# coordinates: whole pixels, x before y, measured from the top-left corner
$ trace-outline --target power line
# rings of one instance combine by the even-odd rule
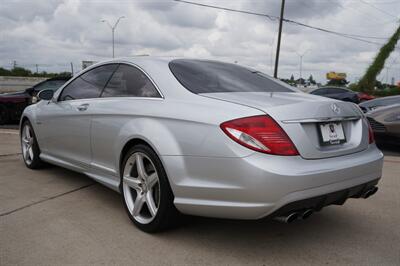
[[[258,13],[254,12],[241,10],[223,7],[211,5],[203,4],[189,1],[181,0],[172,0],[174,1],[189,4],[204,7],[221,10],[229,11],[239,13],[247,14],[265,17],[269,18],[272,22],[273,21],[279,20],[279,17],[271,15]]]
[[[379,17],[372,15],[368,12],[368,14],[362,11],[363,10],[359,8],[355,8],[350,5],[342,6],[344,5],[339,2],[334,0],[327,0],[334,6],[336,6],[344,10],[349,9],[351,9],[362,15],[364,15],[368,16],[368,21],[363,20],[362,26],[364,30],[366,25],[374,26],[384,24],[388,22],[381,22],[384,20],[380,17]],[[372,18],[379,23],[374,23],[371,21],[371,17]]]
[[[362,11],[363,10],[359,8],[355,8],[350,5],[342,6],[344,5],[339,2],[333,2],[333,0],[330,0],[328,1],[335,5],[340,7],[341,8],[345,10],[347,9],[351,9],[363,15],[367,15],[369,19],[373,18],[375,20],[379,22],[383,21],[382,20],[382,18],[372,15],[368,12],[368,14]]]
[[[373,8],[387,15],[391,16],[395,18],[396,18],[398,17],[394,15],[380,8],[379,8],[372,4],[363,0],[359,0],[360,2]]]
[[[372,41],[361,39],[362,38],[367,38],[382,39],[386,39],[388,38],[375,37],[358,35],[350,34],[343,33],[329,30],[327,29],[316,27],[299,22],[294,21],[286,19],[284,19],[284,21],[300,26],[306,27],[312,29],[332,34],[346,38],[361,41],[367,43],[381,45],[383,44]]]
[[[352,34],[348,34],[334,31],[318,27],[313,26],[292,20],[283,18],[283,22],[290,23],[296,25],[332,34],[346,38],[355,40],[371,44],[382,45],[382,43],[361,39],[363,38],[380,39],[385,40],[388,38],[380,37],[368,36]],[[280,17],[267,14],[241,10],[223,7],[211,5],[204,4],[183,0],[174,0],[174,1],[183,3],[193,5],[215,9],[228,11],[253,15],[258,16],[266,17],[272,21],[280,20]]]

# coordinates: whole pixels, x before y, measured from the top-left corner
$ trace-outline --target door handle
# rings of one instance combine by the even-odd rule
[[[78,111],[86,111],[89,105],[90,104],[85,103],[87,104],[78,105],[80,106],[77,107]]]

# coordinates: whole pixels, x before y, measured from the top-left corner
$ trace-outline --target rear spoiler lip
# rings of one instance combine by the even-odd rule
[[[311,118],[299,119],[285,120],[282,121],[280,122],[288,124],[293,123],[311,123],[326,122],[345,121],[357,120],[362,118],[362,117],[358,115],[356,116],[347,116],[329,117]]]

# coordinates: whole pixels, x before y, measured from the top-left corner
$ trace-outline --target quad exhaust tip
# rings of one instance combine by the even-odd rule
[[[378,191],[378,186],[377,188],[376,186],[366,191],[362,196],[362,197],[366,199],[367,198],[373,195]]]
[[[314,211],[313,209],[308,209],[303,212],[293,212],[289,214],[286,216],[278,216],[273,219],[284,223],[291,223],[299,219],[306,219],[312,215]]]
[[[275,220],[286,223],[291,223],[296,220],[298,219],[299,215],[297,212],[292,212],[294,213],[291,213],[286,216],[279,216],[274,218]]]
[[[306,219],[310,217],[313,213],[314,211],[311,209],[309,209],[303,212],[301,217],[302,219]]]
[[[279,221],[285,223],[291,223],[299,219],[303,219],[303,220],[308,218],[313,214],[314,210],[312,209],[306,209],[305,211],[299,212],[293,212],[285,216],[279,216],[274,218],[274,220]],[[373,195],[378,191],[378,187],[375,186],[369,189],[360,196],[363,198],[368,198]]]

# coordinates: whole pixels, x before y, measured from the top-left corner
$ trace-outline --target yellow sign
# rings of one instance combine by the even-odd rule
[[[346,73],[338,73],[331,71],[326,74],[326,78],[329,80],[343,80],[347,78],[347,77]]]

